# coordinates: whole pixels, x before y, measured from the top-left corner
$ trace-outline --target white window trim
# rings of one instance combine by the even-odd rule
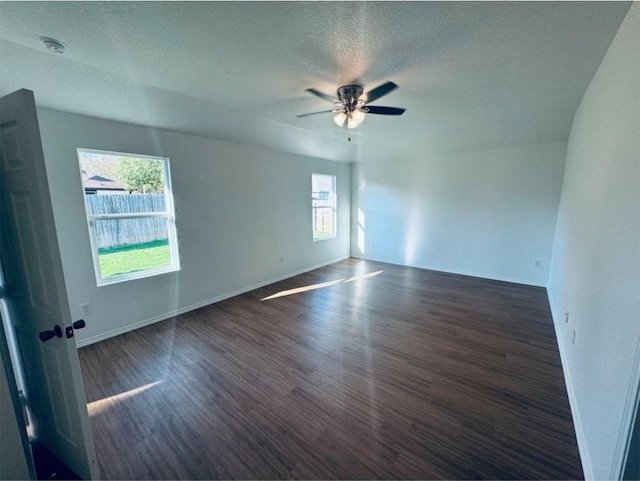
[[[311,200],[312,206],[312,238],[313,242],[321,242],[337,238],[338,236],[337,212],[338,208],[337,183],[337,176],[333,174],[312,173],[311,179],[312,181],[311,189],[313,194],[313,175],[332,177],[333,179],[333,184],[331,196],[332,206],[332,221],[333,231],[331,236],[315,237],[313,229],[313,222],[315,218],[315,209],[319,207],[313,206],[313,199]],[[322,208],[327,208],[323,206]]]
[[[176,227],[175,222],[175,213],[171,183],[170,162],[168,157],[154,156],[139,154],[81,148],[77,148],[79,163],[81,153],[138,158],[142,159],[163,160],[165,179],[165,212],[157,212],[130,214],[105,214],[95,215],[89,214],[86,198],[82,184],[82,172],[80,172],[81,186],[85,208],[85,213],[89,233],[92,257],[97,286],[109,285],[136,279],[140,279],[162,274],[179,271],[180,266]],[[100,220],[131,219],[140,219],[143,218],[167,218],[167,229],[170,252],[171,264],[165,267],[153,269],[106,278],[102,277],[99,261],[98,246],[94,222]]]

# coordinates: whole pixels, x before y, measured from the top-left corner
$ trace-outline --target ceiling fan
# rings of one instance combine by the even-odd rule
[[[363,96],[364,90],[362,85],[354,84],[341,86],[337,90],[337,100],[328,95],[313,88],[306,89],[307,92],[336,104],[336,108],[328,110],[297,115],[298,118],[323,113],[334,112],[334,122],[340,127],[346,126],[350,129],[354,129],[364,121],[365,114],[394,115],[401,115],[405,112],[404,108],[377,106],[368,105],[399,87],[393,82],[389,81],[371,90]]]

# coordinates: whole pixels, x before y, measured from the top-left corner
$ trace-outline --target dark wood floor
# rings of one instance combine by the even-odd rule
[[[582,475],[554,331],[544,289],[350,259],[79,350],[100,468],[104,479],[417,479],[570,479]],[[320,288],[262,300],[279,292],[340,280]]]

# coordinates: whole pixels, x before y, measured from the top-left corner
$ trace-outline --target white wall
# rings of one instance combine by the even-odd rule
[[[640,349],[640,5],[632,5],[575,114],[570,135],[548,288],[585,474],[588,479],[614,479],[619,477],[634,397],[640,380],[639,360]],[[565,323],[564,314],[569,311],[569,322]],[[574,329],[576,333],[575,345],[571,341]]]
[[[352,256],[412,266],[542,286],[546,285],[561,185],[566,143],[558,142],[492,150],[449,154],[432,154],[411,151],[411,146],[393,152],[363,152],[361,162],[354,166],[352,194]],[[540,261],[540,267],[536,267],[535,261]]]
[[[94,314],[85,317],[88,328],[77,332],[77,340],[82,345],[225,297],[349,256],[350,196],[350,165],[257,147],[87,117],[39,108],[38,116],[65,276],[74,317],[80,318],[79,304],[91,302]],[[100,287],[95,282],[76,151],[77,147],[142,154],[166,156],[170,158],[182,268],[180,272]],[[311,212],[311,176],[313,172],[337,175],[339,211],[338,238],[314,243],[312,239]],[[280,263],[280,255],[285,256],[285,264]]]

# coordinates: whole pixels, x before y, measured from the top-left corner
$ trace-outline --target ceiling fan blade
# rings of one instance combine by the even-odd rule
[[[386,95],[397,88],[399,86],[393,82],[389,81],[377,87],[370,91],[366,95],[366,99],[367,97],[366,103],[372,102]]]
[[[402,115],[406,109],[402,108],[389,107],[379,106],[367,106],[366,109],[368,109],[368,113],[372,114],[391,115]]]
[[[309,113],[297,115],[298,118],[319,114],[326,113],[334,112],[336,110],[324,110],[326,111],[321,111]]]
[[[334,103],[338,100],[316,89],[312,88],[307,88],[306,91],[316,96]]]

